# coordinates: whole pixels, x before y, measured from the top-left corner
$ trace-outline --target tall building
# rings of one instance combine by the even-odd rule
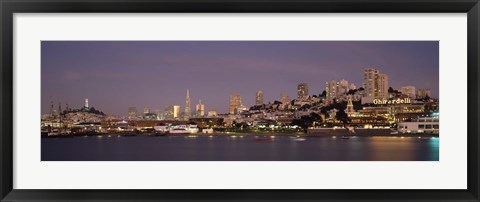
[[[164,120],[162,118],[162,114],[160,109],[155,109],[154,112],[156,114],[157,120]]]
[[[326,98],[327,100],[331,100],[337,98],[339,85],[339,82],[333,80],[331,81],[327,81],[326,84]]]
[[[349,90],[349,82],[346,80],[343,79],[338,83],[337,96],[344,94],[346,94]]]
[[[146,114],[150,113],[150,109],[146,107],[146,109],[145,107],[143,113]]]
[[[379,70],[372,68],[368,68],[364,70],[364,86],[365,96],[372,97],[376,97],[376,90],[377,92],[376,85],[377,85],[376,83],[379,72]]]
[[[172,105],[170,105],[166,107],[165,110],[164,115],[164,119],[169,120],[173,120],[174,118],[174,106]]]
[[[87,109],[89,108],[89,103],[88,99],[85,99],[84,107]]]
[[[61,115],[62,112],[61,103],[59,100],[58,109],[58,115]]]
[[[235,94],[231,94],[230,96],[229,113],[231,114],[235,114],[237,108],[238,109],[242,104],[242,98],[240,94],[238,93],[233,93]]]
[[[256,92],[255,101],[255,105],[260,105],[264,104],[264,95],[263,91],[259,90]]]
[[[283,91],[280,95],[280,102],[282,102],[282,104],[289,104],[291,102],[291,98],[285,93]]]
[[[401,90],[402,94],[406,95],[410,98],[415,99],[416,97],[416,88],[413,86],[405,86],[401,87]]]
[[[129,107],[128,110],[128,116],[131,117],[137,117],[137,108],[133,106],[131,107]]]
[[[385,74],[380,73],[378,76],[377,81],[377,93],[376,97],[379,98],[388,98],[389,94],[388,93],[389,85],[388,76]]]
[[[298,83],[297,90],[297,99],[304,99],[308,97],[308,84],[306,83],[300,83],[299,85]]]
[[[53,117],[54,111],[54,103],[52,95],[50,98],[50,115],[52,115]]]
[[[190,107],[190,100],[189,89],[187,89],[186,95],[185,104],[184,119],[187,120],[189,119],[191,114]]]
[[[201,117],[205,115],[204,110],[204,104],[201,103],[201,100],[199,100],[199,102],[196,106],[196,115],[197,117]]]
[[[181,113],[180,109],[180,105],[173,105],[173,118],[175,119],[179,119],[180,117],[180,111]]]
[[[388,90],[389,86],[388,81],[388,76],[385,74],[380,73],[380,71],[376,69],[372,68],[366,68],[364,72],[364,88],[365,96],[375,98],[387,98],[388,96]]]
[[[431,96],[431,91],[428,89],[418,89],[416,92],[417,99],[418,98],[432,97]]]

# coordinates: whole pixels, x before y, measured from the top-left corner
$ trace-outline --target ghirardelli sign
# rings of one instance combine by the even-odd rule
[[[407,104],[411,103],[411,102],[410,98],[404,98],[402,99],[399,98],[395,99],[374,99],[373,102],[375,104],[383,105],[400,104]]]

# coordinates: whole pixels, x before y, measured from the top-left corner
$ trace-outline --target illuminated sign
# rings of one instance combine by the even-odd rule
[[[385,99],[374,99],[373,102],[375,104],[383,105],[400,104],[410,104],[411,102],[410,98],[404,98],[402,99],[399,98],[395,99],[391,99],[393,100]]]

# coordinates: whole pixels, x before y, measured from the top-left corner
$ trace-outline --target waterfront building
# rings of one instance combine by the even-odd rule
[[[413,86],[404,86],[402,87],[401,88],[401,93],[408,96],[410,98],[415,99],[416,97],[416,88]]]
[[[425,111],[425,104],[421,103],[411,103],[407,104],[398,104],[390,105],[390,109],[393,114],[410,113],[424,113]]]
[[[388,80],[388,76],[385,74],[380,73],[380,71],[376,69],[372,68],[366,68],[364,72],[364,85],[365,95],[366,97],[377,98],[388,98],[388,87],[389,89]]]
[[[229,113],[231,114],[235,114],[236,109],[240,107],[242,104],[242,98],[240,94],[238,93],[233,93],[235,94],[231,94],[230,96]]]
[[[419,98],[431,97],[431,91],[428,89],[418,89],[416,92],[416,97]]]
[[[264,104],[264,95],[263,91],[259,90],[256,92],[255,101],[255,105],[260,105]]]
[[[351,97],[349,97],[346,110],[345,111],[348,116],[349,117],[350,117],[354,116],[355,112]]]
[[[309,94],[308,93],[308,84],[306,83],[300,83],[299,85],[298,83],[297,90],[297,99],[305,99],[307,98]]]
[[[133,117],[137,117],[137,108],[133,106],[131,107],[129,107],[128,110],[128,116],[132,118]]]
[[[188,120],[189,119],[191,114],[190,109],[190,100],[189,89],[187,89],[185,102],[185,106],[184,117],[183,116],[184,120]]]
[[[199,117],[195,118],[191,118],[190,121],[195,123],[199,128],[212,128],[223,127],[224,125],[224,118],[218,117]]]
[[[150,109],[146,107],[145,109],[144,107],[144,112],[142,113],[146,114],[150,113]]]
[[[199,100],[199,102],[196,106],[196,115],[197,117],[201,117],[205,115],[204,110],[204,104],[201,103],[201,100]]]

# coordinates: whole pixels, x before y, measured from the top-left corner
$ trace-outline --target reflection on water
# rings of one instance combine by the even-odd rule
[[[348,139],[325,137],[309,137],[304,141],[297,141],[290,137],[276,137],[269,141],[255,141],[255,137],[251,136],[236,137],[226,136],[218,136],[210,137],[206,136],[190,137],[176,136],[154,137],[139,136],[131,137],[105,136],[100,137],[42,138],[42,161],[439,161],[439,138],[395,137],[353,137]]]

